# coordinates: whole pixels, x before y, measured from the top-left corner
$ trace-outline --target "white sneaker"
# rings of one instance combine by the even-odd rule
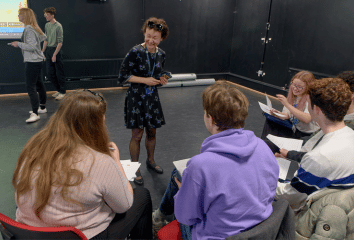
[[[47,113],[47,109],[46,108],[44,109],[40,109],[39,107],[38,112],[39,113],[44,114],[42,113]],[[34,112],[33,111],[29,111],[30,114]]]
[[[56,98],[56,97],[61,93],[57,92],[53,94],[52,97]]]
[[[35,114],[36,113],[31,113],[30,118],[29,117],[26,121],[27,123],[31,123],[39,120],[40,119],[39,115]]]
[[[67,94],[63,94],[59,93],[55,99],[56,100],[62,100],[65,96]]]

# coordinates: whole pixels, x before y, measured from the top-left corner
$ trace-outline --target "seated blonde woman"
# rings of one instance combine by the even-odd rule
[[[153,237],[151,232],[152,226],[151,217],[152,207],[150,193],[146,188],[133,189],[128,181],[120,162],[119,151],[114,143],[110,142],[105,123],[106,102],[100,94],[85,90],[79,90],[67,95],[60,104],[59,108],[50,119],[46,126],[28,141],[21,153],[13,177],[13,183],[17,205],[16,220],[25,224],[38,227],[48,227],[73,226],[80,230],[90,239],[118,239],[127,237],[130,233],[132,239],[145,239]]]

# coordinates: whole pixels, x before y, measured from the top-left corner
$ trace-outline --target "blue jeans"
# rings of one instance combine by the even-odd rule
[[[179,189],[174,179],[176,177],[181,182],[182,180],[176,169],[174,169],[171,174],[171,177],[167,188],[163,197],[162,198],[159,209],[165,215],[170,215],[174,213],[174,197],[178,191]],[[180,223],[181,232],[183,240],[191,240],[192,238],[192,226],[185,225]]]

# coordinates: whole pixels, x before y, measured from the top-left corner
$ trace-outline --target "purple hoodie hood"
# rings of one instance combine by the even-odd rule
[[[208,152],[230,154],[235,156],[239,158],[246,158],[252,155],[258,145],[258,141],[256,141],[256,137],[252,131],[245,130],[241,128],[242,129],[231,129],[225,130],[217,134],[212,135],[205,139],[201,147],[201,153]]]

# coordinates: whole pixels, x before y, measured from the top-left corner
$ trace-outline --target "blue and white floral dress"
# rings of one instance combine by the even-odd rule
[[[128,129],[141,128],[139,129],[147,128],[149,129],[154,128],[158,128],[165,124],[165,121],[158,93],[158,90],[156,86],[150,86],[140,83],[130,83],[130,86],[127,92],[125,100],[124,113],[125,125]],[[122,63],[118,79],[119,83],[126,83],[132,76],[143,77],[149,77],[151,76],[159,80],[159,77],[164,73],[163,69],[165,62],[165,52],[160,48],[154,53],[150,53],[140,44],[133,47],[128,53]]]

